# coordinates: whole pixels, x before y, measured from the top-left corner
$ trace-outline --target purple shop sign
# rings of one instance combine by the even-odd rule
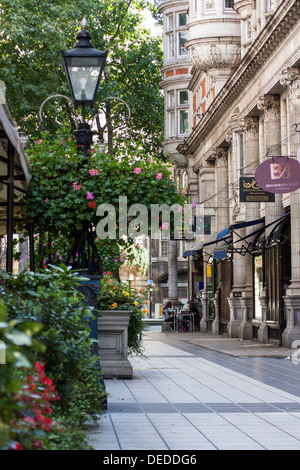
[[[260,164],[255,173],[255,180],[260,187],[271,193],[290,193],[300,188],[300,164],[297,160],[287,157],[273,157]]]

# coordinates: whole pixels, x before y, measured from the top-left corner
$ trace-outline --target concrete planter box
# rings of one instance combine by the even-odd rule
[[[112,310],[98,311],[98,337],[99,353],[102,373],[104,378],[132,378],[133,372],[132,366],[128,358],[128,327],[131,311]]]

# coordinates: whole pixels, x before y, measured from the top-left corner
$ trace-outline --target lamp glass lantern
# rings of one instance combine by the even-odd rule
[[[74,47],[74,48],[66,52],[62,52],[62,60],[72,96],[72,100],[75,106],[88,104],[89,105],[93,105],[94,103],[101,76],[106,62],[107,52],[103,52],[96,49],[95,48],[91,41],[91,35],[86,29],[86,20],[84,19],[82,23],[82,30],[78,33]]]

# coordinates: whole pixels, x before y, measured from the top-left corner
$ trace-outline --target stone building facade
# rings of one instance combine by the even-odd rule
[[[196,249],[187,250],[186,257],[189,261],[189,281],[197,274],[200,279],[201,291],[197,292],[197,284],[190,285],[192,295],[200,294],[203,308],[201,331],[226,332],[230,337],[255,338],[264,343],[275,340],[287,348],[300,339],[300,199],[299,190],[288,193],[276,194],[264,199],[247,199],[244,195],[244,186],[255,183],[255,172],[261,163],[271,157],[285,157],[296,159],[300,143],[300,6],[298,0],[203,0],[192,0],[178,4],[186,5],[188,37],[185,47],[192,62],[188,87],[191,98],[189,103],[192,125],[189,136],[175,148],[186,160],[186,188],[193,201],[200,205],[203,216],[209,223],[209,230],[196,236]]]

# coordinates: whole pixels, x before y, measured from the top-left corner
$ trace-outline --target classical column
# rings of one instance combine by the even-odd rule
[[[229,225],[229,217],[228,194],[228,150],[222,147],[218,147],[213,149],[212,155],[215,159],[215,171],[216,193],[216,228],[217,234]],[[215,317],[212,326],[212,333],[215,334],[219,333],[220,314],[219,310],[218,293],[215,294]]]
[[[291,229],[291,282],[284,298],[287,314],[287,325],[283,333],[282,340],[283,347],[296,347],[293,342],[300,339],[300,216],[300,190],[290,193]],[[300,90],[300,69],[291,68],[283,71],[282,76],[281,83],[288,88],[288,118],[291,128],[294,123],[296,124],[300,123],[300,104],[299,100]],[[300,133],[296,133],[293,128],[290,140],[290,156],[295,157],[300,144]]]
[[[258,109],[264,110],[264,135],[266,152],[270,157],[275,156],[281,156],[281,137],[280,114],[280,99],[279,95],[264,95],[259,98],[258,105]],[[265,210],[265,226],[281,217],[284,214],[282,202],[282,194],[275,194],[275,203],[266,203]],[[272,226],[268,228],[267,227],[265,236],[268,237],[273,228]]]
[[[212,215],[216,204],[215,199],[215,175],[214,168],[205,161],[199,170],[199,202],[202,204],[204,213],[207,215]],[[207,281],[206,272],[207,264],[209,259],[209,255],[208,250],[204,250],[203,255],[203,274],[204,288],[202,294],[201,300],[202,308],[202,317],[200,323],[200,328],[202,332],[207,331],[207,320],[209,305],[209,300],[210,302],[207,286]],[[215,230],[214,222],[212,219],[212,234]]]
[[[237,255],[241,257],[244,271],[244,280],[245,284],[242,293],[241,301],[242,311],[242,320],[239,326],[239,337],[242,339],[251,339],[253,335],[252,319],[253,321],[253,295],[252,256],[248,252],[245,256]],[[244,135],[244,169],[243,174],[253,173],[253,167],[257,161],[259,153],[259,142],[258,138],[259,122],[257,117],[245,117],[241,122],[241,129]],[[246,207],[245,216],[245,221],[248,222],[259,218],[259,214],[260,204],[256,202],[245,203]],[[243,229],[246,236],[250,235],[253,231],[253,227],[250,226]]]

